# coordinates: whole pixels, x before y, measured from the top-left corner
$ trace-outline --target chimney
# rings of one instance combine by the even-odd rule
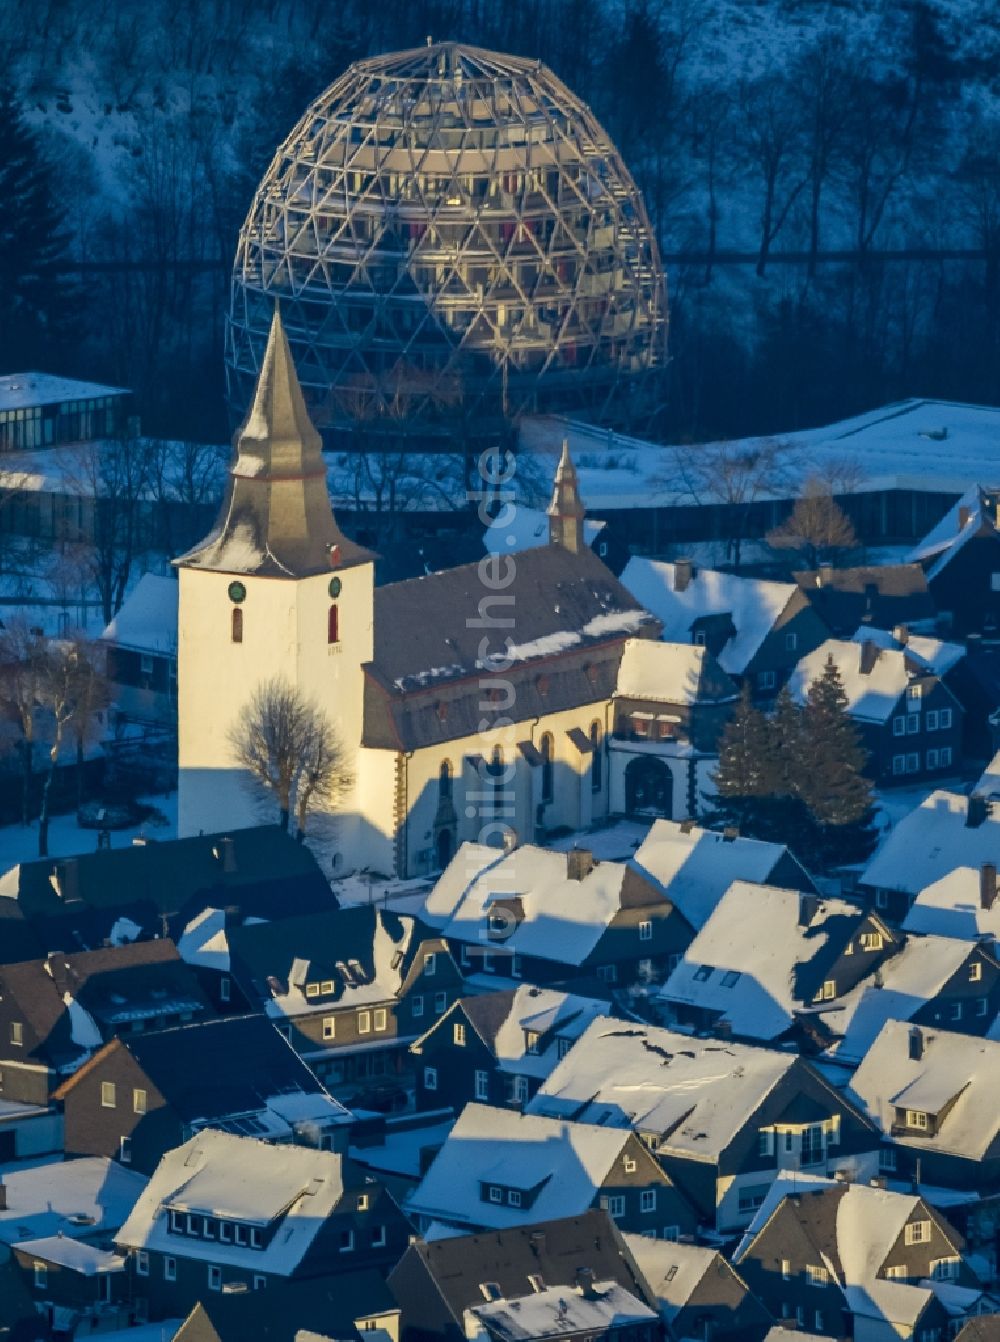
[[[980,868],[980,906],[983,911],[990,911],[997,897],[997,869],[995,863],[983,863]]]
[[[225,874],[234,874],[237,870],[234,840],[228,836],[224,836],[213,850],[213,855],[219,862]]]
[[[681,592],[686,590],[695,574],[693,561],[689,558],[685,557],[674,560],[674,591]]]
[[[978,828],[985,822],[988,816],[987,798],[982,793],[972,793],[969,797],[967,802],[966,827],[970,828]]]
[[[8,1205],[7,1200],[7,1186],[0,1178],[0,1210],[7,1210]]]
[[[814,919],[818,910],[819,899],[815,894],[805,893],[799,893],[799,908],[798,923],[800,927],[808,928]]]
[[[878,661],[879,653],[879,648],[871,639],[865,639],[862,643],[860,649],[859,668],[861,675],[870,675]]]
[[[894,641],[900,645],[905,647],[909,643],[910,634],[909,627],[905,624],[898,624],[893,627],[892,634]]]
[[[567,879],[574,881],[582,881],[593,869],[595,865],[591,849],[574,848],[567,852]]]
[[[596,1294],[595,1290],[594,1271],[591,1267],[583,1267],[577,1269],[576,1278],[577,1286],[583,1296],[588,1299],[594,1299]]]
[[[821,564],[817,572],[816,579],[816,586],[821,587],[829,585],[833,577],[833,569],[831,564]]]
[[[908,1055],[911,1060],[920,1061],[923,1055],[923,1038],[921,1029],[917,1026],[912,1026],[908,1033]]]
[[[958,530],[961,532],[969,523],[972,519],[973,514],[972,510],[969,506],[963,505],[958,508]]]
[[[734,842],[739,836],[739,829],[735,826],[728,826],[723,829],[722,836],[724,842]]]

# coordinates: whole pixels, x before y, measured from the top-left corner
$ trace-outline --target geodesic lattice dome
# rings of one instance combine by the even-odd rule
[[[246,409],[264,350],[275,298],[279,301],[301,381],[315,422],[345,446],[363,446],[385,434],[428,448],[456,433],[480,435],[523,412],[571,413],[602,423],[637,426],[652,410],[667,344],[664,276],[642,199],[614,146],[588,109],[542,64],[449,43],[362,61],[349,68],[311,107],[281,146],[259,188],[241,232],[234,269],[226,344],[228,395],[235,418]],[[352,443],[335,433],[350,428]]]

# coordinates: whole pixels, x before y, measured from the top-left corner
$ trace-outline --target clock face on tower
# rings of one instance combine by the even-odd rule
[[[335,599],[340,596],[342,589],[342,580],[338,577],[333,577],[329,584],[329,593],[330,597]]]
[[[246,597],[246,589],[243,583],[235,581],[228,586],[228,593],[230,600],[237,604],[242,603]]]

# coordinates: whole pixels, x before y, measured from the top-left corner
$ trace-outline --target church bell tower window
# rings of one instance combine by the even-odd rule
[[[328,613],[328,644],[336,644],[339,640],[339,617],[338,606],[335,604],[331,604]]]
[[[237,606],[232,609],[231,616],[231,641],[235,644],[241,644],[243,641],[243,612],[241,608]]]

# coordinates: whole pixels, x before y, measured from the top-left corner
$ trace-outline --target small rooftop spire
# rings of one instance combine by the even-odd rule
[[[553,497],[547,512],[549,520],[549,542],[573,553],[580,553],[584,547],[584,530],[585,508],[580,496],[577,474],[570,454],[568,440],[564,438],[560,458],[555,477]]]
[[[280,313],[276,305],[251,407],[234,440],[235,454],[230,466],[228,487],[216,526],[206,540],[175,562],[187,566],[224,572],[299,577],[369,561],[375,557],[342,535],[330,505],[321,439],[308,414]]]

